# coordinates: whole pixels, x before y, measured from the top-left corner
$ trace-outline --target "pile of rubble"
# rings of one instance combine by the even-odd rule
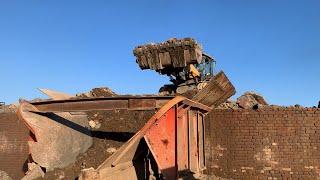
[[[76,94],[76,97],[86,98],[95,97],[114,97],[118,95],[109,88],[107,87],[102,87],[100,88],[94,88],[90,91],[86,93],[80,93]]]
[[[244,94],[239,97],[238,97],[236,101],[229,100],[226,102],[221,104],[218,108],[219,109],[241,109],[239,108],[246,109],[256,109],[264,107],[264,106],[268,106],[268,104],[264,98],[260,95],[254,92],[245,92]]]

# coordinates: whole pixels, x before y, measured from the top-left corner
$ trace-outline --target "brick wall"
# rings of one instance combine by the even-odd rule
[[[320,179],[320,109],[312,108],[265,108],[257,110],[213,110],[206,118],[206,152],[208,173],[220,177],[238,179]]]
[[[29,130],[22,121],[18,119],[17,115],[14,113],[0,113],[0,176],[2,171],[9,175],[13,179],[20,179],[24,176],[24,172],[27,168],[26,166],[26,162],[28,158],[29,151],[27,143],[28,138],[29,134]],[[1,180],[1,175],[0,178]]]

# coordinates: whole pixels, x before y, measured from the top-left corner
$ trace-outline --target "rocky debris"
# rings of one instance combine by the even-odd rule
[[[28,163],[28,172],[27,170],[26,175],[20,180],[32,180],[36,179],[40,177],[44,177],[45,174],[40,166],[35,163]]]
[[[186,64],[195,63],[200,63],[202,59],[202,49],[201,45],[196,42],[193,38],[186,38],[180,39],[172,38],[164,42],[155,44],[155,43],[146,44],[144,45],[138,46],[134,49],[133,53],[136,57],[140,68],[143,69],[152,69],[157,71],[162,70],[169,69],[173,67],[176,68],[183,68]]]
[[[295,104],[294,107],[298,108],[302,108],[304,107],[298,104]]]
[[[89,168],[81,170],[80,176],[79,176],[78,180],[95,180],[100,179],[99,177],[99,173],[92,167],[90,168]]]
[[[254,92],[247,92],[238,98],[237,99],[236,103],[241,107],[245,109],[256,109],[262,106],[268,105],[268,104],[262,96]]]
[[[231,100],[227,100],[227,101],[221,104],[216,108],[218,109],[237,109],[241,108],[236,102]]]
[[[320,100],[318,103],[318,108],[320,108]]]
[[[0,112],[16,112],[17,110],[18,105],[12,104],[8,104],[10,105],[0,105]]]
[[[101,124],[99,120],[90,120],[89,122],[89,126],[93,129],[99,129],[101,126]]]
[[[4,171],[0,170],[0,179],[3,180],[12,180],[12,178]]]
[[[208,176],[204,179],[209,180],[232,180],[234,179],[228,178],[224,178],[213,175],[206,175]]]
[[[239,97],[238,97],[236,101],[230,100],[228,100],[217,107],[217,109],[256,109],[263,108],[271,106],[275,106],[273,105],[268,105],[268,104],[262,96],[256,93],[252,92],[247,92],[245,93]],[[295,105],[295,107],[299,106],[301,105]]]
[[[114,97],[118,95],[109,88],[107,87],[101,87],[99,88],[93,88],[90,92],[84,93],[80,93],[75,96],[79,97]]]
[[[115,153],[117,150],[116,148],[112,147],[111,147],[107,149],[107,152],[111,154]]]

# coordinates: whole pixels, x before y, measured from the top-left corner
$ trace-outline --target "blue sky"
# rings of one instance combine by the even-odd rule
[[[37,97],[43,97],[35,88],[49,88],[73,94],[87,91],[94,87],[108,86],[118,93],[125,94],[131,94],[156,93],[160,86],[168,82],[168,78],[151,71],[141,71],[136,63],[132,51],[135,46],[143,43],[164,41],[172,37],[194,37],[201,43],[206,51],[217,59],[217,68],[225,71],[238,91],[234,98],[247,91],[255,91],[265,96],[268,102],[272,104],[289,105],[299,104],[307,106],[316,105],[320,98],[320,0],[313,0],[226,0],[214,1],[162,0],[110,1],[98,0],[90,1],[76,0],[28,1],[0,0],[0,100],[8,103],[15,102],[20,98],[31,99]]]

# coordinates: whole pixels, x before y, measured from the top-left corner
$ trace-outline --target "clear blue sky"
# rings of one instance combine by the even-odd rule
[[[246,91],[252,90],[263,94],[270,104],[290,105],[299,104],[307,106],[316,105],[320,97],[320,0],[313,0],[227,0],[213,1],[161,0],[157,1],[145,0],[110,1],[100,0],[89,1],[77,0],[44,0],[40,1],[30,0],[26,1],[0,0],[0,100],[9,103],[17,101],[20,97],[30,99],[42,96],[35,88],[48,88],[62,91],[73,94],[87,91],[94,87],[108,86],[118,93],[128,94],[156,93],[161,85],[168,82],[168,78],[151,71],[141,71],[136,63],[132,51],[135,46],[143,43],[164,41],[172,37],[194,37],[200,42],[208,53],[216,57],[218,64],[217,68],[225,71],[237,89],[236,97]]]

